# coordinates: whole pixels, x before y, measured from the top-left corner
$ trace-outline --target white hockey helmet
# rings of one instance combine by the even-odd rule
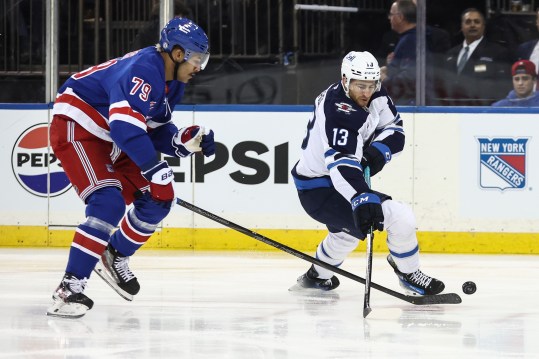
[[[381,84],[380,79],[380,68],[376,59],[372,54],[366,51],[360,52],[350,51],[343,59],[341,69],[343,83],[343,87],[347,96],[349,92],[350,79],[367,80],[372,80],[376,81],[376,92],[380,89]]]

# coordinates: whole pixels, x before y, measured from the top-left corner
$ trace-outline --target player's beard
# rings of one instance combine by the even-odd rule
[[[369,101],[370,97],[364,98],[364,96],[358,95],[353,98],[353,99],[356,103],[357,104],[361,107],[366,107]]]

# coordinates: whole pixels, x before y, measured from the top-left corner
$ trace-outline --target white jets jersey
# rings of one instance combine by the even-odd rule
[[[374,93],[366,108],[361,107],[346,95],[340,82],[329,87],[317,97],[313,114],[307,125],[307,132],[302,144],[302,150],[300,159],[292,171],[296,187],[300,190],[334,186],[342,195],[350,201],[356,194],[368,191],[368,187],[363,176],[363,169],[360,163],[364,148],[376,141],[384,144],[391,150],[392,156],[400,153],[404,146],[404,133],[402,121],[391,99],[384,88]]]

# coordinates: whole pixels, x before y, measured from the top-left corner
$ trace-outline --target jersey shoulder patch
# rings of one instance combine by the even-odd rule
[[[347,115],[349,115],[353,112],[354,112],[358,111],[350,104],[346,102],[339,102],[335,103],[336,110],[337,112],[341,112]]]

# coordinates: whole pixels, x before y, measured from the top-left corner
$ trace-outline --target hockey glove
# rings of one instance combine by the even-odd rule
[[[201,149],[204,156],[208,157],[214,154],[215,152],[214,132],[210,128],[209,133],[207,130],[206,132],[202,137],[200,144]]]
[[[173,139],[173,145],[176,149],[176,154],[180,157],[188,157],[194,153],[202,150],[201,143],[203,140],[205,128],[204,127],[196,126],[190,126],[179,129],[177,133]],[[212,140],[213,140],[213,135],[211,136]]]
[[[150,187],[151,197],[155,200],[161,202],[171,202],[175,197],[173,185],[173,180],[174,176],[172,170],[165,161],[160,161],[157,165],[146,171],[142,172],[142,174],[150,183]]]
[[[382,231],[384,228],[384,216],[382,210],[380,199],[376,194],[365,192],[354,197],[351,202],[355,226],[364,234],[367,234],[371,227],[376,230]]]
[[[388,146],[382,143],[378,142],[374,142],[363,151],[363,156],[361,161],[361,165],[363,168],[370,167],[371,177],[381,171],[385,164],[391,160],[391,151]]]

